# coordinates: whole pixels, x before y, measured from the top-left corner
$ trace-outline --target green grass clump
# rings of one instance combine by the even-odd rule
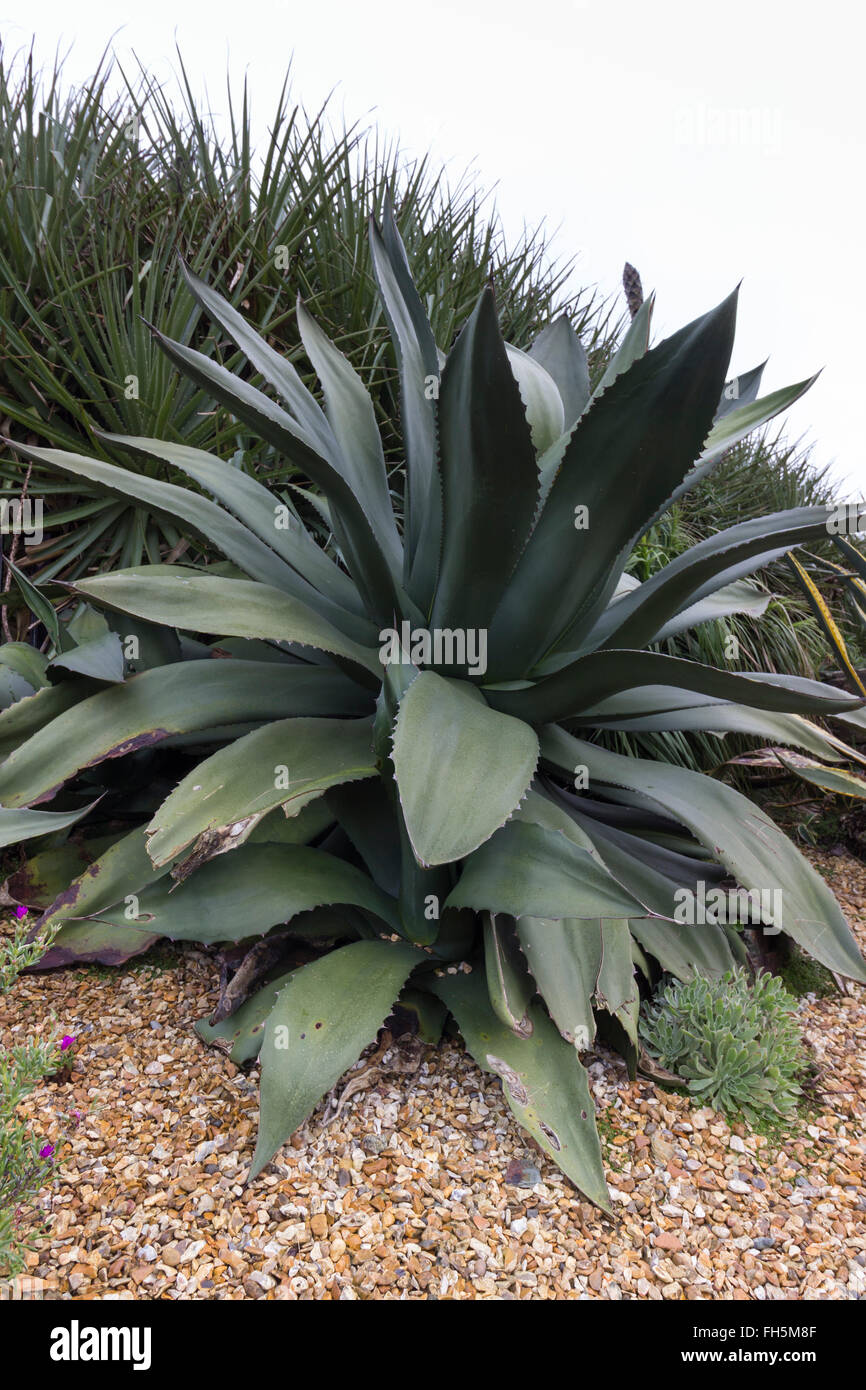
[[[742,1114],[752,1125],[760,1125],[769,1118],[793,1114],[802,1093],[799,1081],[806,1069],[806,1057],[796,1017],[796,1005],[781,979],[762,972],[752,981],[742,970],[733,970],[717,981],[698,977],[687,983],[671,982],[660,993],[641,1022],[641,1033],[648,1049],[664,1067],[679,1074],[695,1098],[729,1115]]]

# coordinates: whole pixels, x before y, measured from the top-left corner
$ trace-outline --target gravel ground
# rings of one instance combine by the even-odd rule
[[[54,1185],[41,1194],[49,1233],[32,1254],[29,1272],[50,1298],[179,1299],[847,1299],[866,1296],[866,990],[802,1001],[802,1020],[819,1069],[814,1109],[787,1134],[768,1140],[642,1080],[629,1084],[619,1059],[602,1049],[588,1056],[616,1220],[588,1205],[514,1123],[497,1080],[481,1073],[454,1042],[432,1051],[409,1040],[349,1074],[362,1079],[339,1109],[332,1097],[248,1190],[242,1185],[253,1151],[257,1119],[257,1081],[199,1042],[191,1027],[216,1001],[214,964],[190,947],[169,968],[83,969],[21,980],[1,1022],[23,1039],[53,1014],[62,1030],[78,1036],[71,1079],[42,1085],[24,1108],[41,1134],[56,1137],[70,1109],[82,1117],[56,1162]],[[828,876],[866,946],[866,867],[848,857],[812,856]]]

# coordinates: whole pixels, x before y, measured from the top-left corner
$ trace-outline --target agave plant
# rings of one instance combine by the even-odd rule
[[[187,345],[155,335],[182,374],[314,482],[331,540],[318,546],[289,504],[230,463],[189,446],[136,437],[109,441],[188,475],[189,489],[76,453],[30,448],[28,457],[128,499],[221,549],[227,563],[215,570],[156,563],[75,581],[74,592],[109,621],[138,670],[57,712],[41,690],[0,715],[0,733],[15,710],[14,747],[0,767],[0,821],[24,812],[38,823],[49,800],[111,838],[79,849],[93,861],[67,883],[69,846],[56,844],[21,868],[12,886],[45,905],[40,928],[64,924],[43,964],[124,959],[161,937],[229,946],[235,970],[202,1037],[228,1045],[239,1063],[261,1054],[261,1124],[250,1177],[257,1175],[399,1007],[432,1039],[450,1012],[479,1066],[500,1076],[514,1115],[590,1200],[608,1206],[592,1097],[580,1057],[601,1028],[638,1065],[639,975],[720,976],[746,959],[742,935],[733,924],[685,925],[677,904],[727,876],[754,895],[782,890],[784,930],[833,971],[864,981],[864,962],[828,886],[762,811],[724,783],[669,764],[615,754],[594,740],[601,729],[742,731],[834,760],[849,750],[806,717],[856,711],[860,699],[806,678],[710,667],[653,649],[671,635],[726,613],[760,611],[767,599],[746,578],[786,550],[825,534],[826,507],[798,508],[731,527],[695,545],[641,584],[625,568],[638,539],[731,445],[796,399],[809,382],[755,400],[754,375],[725,383],[735,326],[735,295],[650,350],[647,299],[602,378],[591,386],[582,347],[566,316],[556,319],[524,353],[504,344],[491,288],[485,289],[446,357],[434,338],[389,209],[382,229],[371,223],[371,256],[400,367],[403,467],[388,477],[373,406],[360,378],[299,302],[298,331],[323,388],[324,409],[288,362],[200,278],[186,277],[199,306],[242,351],[270,394]]]

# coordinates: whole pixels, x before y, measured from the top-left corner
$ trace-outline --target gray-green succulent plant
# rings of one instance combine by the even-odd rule
[[[113,436],[112,442],[186,473],[188,488],[74,453],[31,448],[27,456],[134,502],[218,547],[227,563],[214,569],[161,563],[80,579],[72,588],[138,659],[122,680],[81,671],[0,713],[0,819],[27,814],[30,836],[56,829],[47,801],[103,837],[90,866],[69,881],[62,845],[19,869],[16,893],[63,927],[44,964],[124,959],[160,938],[238,945],[238,977],[258,990],[236,989],[201,1035],[230,1044],[236,1062],[262,1056],[262,1120],[251,1175],[257,1175],[401,1004],[433,1038],[450,1012],[480,1067],[499,1074],[516,1118],[592,1201],[608,1206],[593,1101],[580,1057],[602,1025],[636,1067],[640,975],[722,976],[746,955],[735,925],[679,920],[680,897],[728,876],[750,892],[781,891],[784,930],[830,969],[863,981],[865,964],[829,887],[760,808],[716,778],[608,751],[595,740],[600,729],[741,731],[833,761],[846,746],[807,716],[844,718],[862,702],[815,680],[709,667],[660,653],[654,644],[686,627],[767,604],[747,577],[791,548],[825,535],[826,508],[802,508],[734,526],[702,541],[641,584],[625,574],[630,551],[649,526],[735,443],[798,398],[808,381],[758,400],[759,371],[725,383],[734,335],[736,295],[650,349],[651,298],[642,304],[602,380],[591,384],[580,341],[562,317],[521,354],[504,344],[489,288],[445,357],[434,340],[391,214],[370,232],[372,256],[400,372],[404,464],[388,474],[372,404],[358,376],[300,303],[298,328],[323,390],[324,408],[285,361],[211,287],[188,275],[197,303],[246,356],[262,387],[153,330],[174,366],[314,484],[305,497],[331,529],[324,548],[304,528],[291,487],[272,492],[230,463],[180,443]],[[317,955],[300,966],[291,954],[301,940]]]

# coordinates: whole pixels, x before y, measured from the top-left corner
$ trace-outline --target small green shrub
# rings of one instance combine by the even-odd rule
[[[733,970],[715,981],[698,976],[687,983],[670,983],[663,989],[641,1023],[641,1033],[647,1046],[663,1065],[686,1080],[690,1093],[725,1113],[741,1112],[752,1123],[766,1119],[769,1114],[787,1115],[795,1108],[801,1092],[797,1080],[806,1067],[802,1039],[796,1019],[796,1006],[781,980],[762,972],[752,981],[742,970]]]
[[[25,1252],[36,1229],[22,1218],[46,1180],[46,1172],[56,1152],[55,1145],[37,1139],[25,1124],[16,1117],[17,1108],[43,1077],[59,1069],[62,1053],[75,1041],[70,1037],[59,1038],[53,1035],[44,1040],[32,1041],[10,1047],[0,1041],[0,1275],[12,1276],[23,1270]],[[47,942],[44,936],[29,945],[26,940],[28,929],[26,922],[18,920],[13,935],[0,939],[0,995],[8,993],[20,973],[44,954]]]

